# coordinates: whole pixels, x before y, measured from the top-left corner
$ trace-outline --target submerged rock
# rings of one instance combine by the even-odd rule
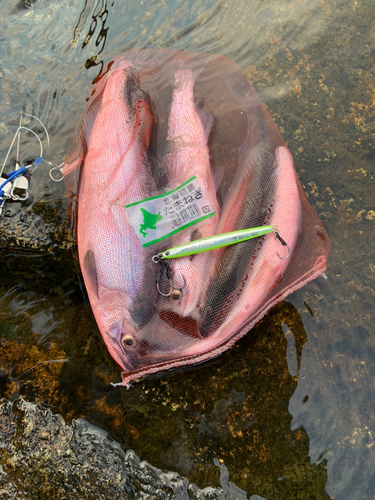
[[[61,200],[56,200],[45,204],[41,199],[38,203],[28,205],[17,203],[6,203],[0,218],[0,249],[15,251],[24,251],[36,253],[55,253],[60,250],[68,250],[74,247],[73,237],[71,232],[69,218]]]
[[[221,487],[210,487],[200,489],[185,478],[174,472],[165,472],[140,459],[133,451],[124,452],[119,443],[113,441],[107,433],[83,419],[74,420],[68,425],[61,416],[21,398],[14,402],[2,399],[0,405],[0,495],[3,500],[49,498],[66,500],[79,498],[92,499],[162,499],[185,500],[194,499],[231,500],[246,499],[246,493],[229,481],[228,469],[221,464]],[[215,464],[219,466],[219,461],[215,459]]]

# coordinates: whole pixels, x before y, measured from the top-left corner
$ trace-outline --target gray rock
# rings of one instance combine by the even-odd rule
[[[220,488],[208,487],[202,490],[175,472],[165,472],[140,459],[133,451],[125,451],[102,430],[83,419],[73,420],[69,426],[60,415],[55,415],[50,411],[20,398],[15,403],[4,399],[0,400],[0,497],[5,500],[20,500],[33,498],[75,499],[79,498],[111,500],[123,499],[198,500],[246,500],[246,493],[229,481],[228,469],[217,461],[216,465],[221,467]]]

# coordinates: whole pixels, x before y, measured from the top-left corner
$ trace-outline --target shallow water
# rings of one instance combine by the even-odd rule
[[[369,499],[374,497],[375,433],[373,410],[375,396],[374,369],[375,340],[374,331],[375,262],[373,253],[375,210],[375,115],[374,38],[375,4],[369,1],[239,1],[109,2],[98,0],[59,2],[5,2],[0,3],[0,150],[4,158],[23,109],[41,118],[50,134],[49,160],[60,164],[85,104],[92,81],[111,58],[133,47],[162,47],[220,53],[233,59],[243,68],[278,126],[294,157],[296,168],[310,203],[318,213],[332,241],[326,279],[318,278],[272,309],[264,319],[233,348],[210,364],[139,383],[130,390],[110,388],[109,382],[121,379],[117,368],[106,351],[81,290],[73,246],[54,255],[38,255],[38,243],[44,242],[42,236],[35,242],[33,254],[19,255],[1,239],[0,328],[0,392],[10,400],[21,396],[50,408],[68,421],[81,416],[106,431],[126,449],[133,448],[138,455],[161,469],[177,471],[201,487],[220,484],[216,458],[229,468],[230,480],[250,495],[260,495],[268,500],[299,498]],[[56,234],[67,221],[63,186],[50,181],[46,164],[33,173],[32,197],[26,204],[12,206],[6,218],[31,216],[36,210],[44,223],[56,224]],[[33,141],[26,136],[20,152],[26,160],[37,153]],[[54,240],[67,242],[67,232],[60,232]]]

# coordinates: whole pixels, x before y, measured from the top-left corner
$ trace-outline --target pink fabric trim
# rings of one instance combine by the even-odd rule
[[[122,372],[122,385],[126,386],[133,380],[140,379],[149,374],[169,370],[181,366],[185,366],[195,364],[210,359],[219,355],[231,347],[265,316],[269,309],[282,300],[288,295],[301,288],[307,283],[324,273],[326,269],[326,257],[322,255],[316,262],[313,268],[311,269],[276,297],[274,297],[263,305],[262,309],[257,311],[256,317],[244,326],[232,337],[227,341],[214,349],[203,354],[187,358],[182,358],[172,361],[168,361],[151,366],[142,367],[142,368],[132,373]]]

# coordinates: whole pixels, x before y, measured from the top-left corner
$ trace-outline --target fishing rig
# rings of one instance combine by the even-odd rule
[[[5,204],[9,201],[13,201],[18,202],[27,200],[29,196],[30,177],[37,167],[41,165],[43,162],[48,164],[53,167],[49,171],[50,178],[58,183],[63,179],[62,175],[56,178],[53,173],[57,170],[61,173],[63,163],[57,166],[43,158],[44,151],[43,146],[43,142],[37,133],[30,128],[23,125],[23,118],[26,116],[36,120],[43,128],[47,144],[46,153],[48,150],[50,143],[48,132],[41,120],[31,114],[23,113],[20,118],[19,124],[0,170],[0,215],[1,217]],[[23,166],[19,160],[19,156],[21,133],[26,131],[35,136],[38,141],[40,149],[39,155],[36,159],[28,161]],[[10,156],[11,151],[14,146],[17,140],[15,164],[15,169],[7,173],[5,172],[6,166]]]
[[[271,233],[279,240],[282,245],[287,247],[287,254],[284,258],[277,252],[278,257],[282,260],[286,260],[290,255],[290,250],[288,245],[284,239],[280,237],[278,225],[268,225],[255,228],[251,228],[220,234],[205,238],[194,240],[168,249],[152,257],[152,262],[160,264],[160,267],[156,282],[157,289],[160,295],[166,297],[173,296],[176,292],[176,301],[182,297],[178,292],[184,288],[186,284],[185,277],[183,277],[183,286],[177,286],[173,283],[170,270],[167,259],[171,259],[188,256],[224,247],[242,242]],[[161,292],[160,285],[164,271],[170,287],[167,293]]]

